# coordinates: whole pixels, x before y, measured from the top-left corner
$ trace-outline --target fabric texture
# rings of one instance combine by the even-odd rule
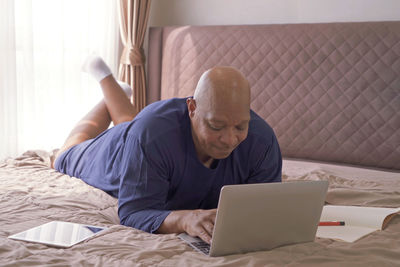
[[[146,84],[144,64],[145,64],[145,58],[143,48],[143,44],[150,10],[151,0],[119,0],[120,22],[121,37],[124,48],[120,60],[119,74],[118,78],[130,84],[133,89],[133,104],[137,112],[144,108],[146,104]]]
[[[55,162],[55,168],[63,173],[80,178],[88,184],[107,192],[119,200],[119,216],[122,224],[149,232],[153,232],[157,230],[171,210],[194,209],[208,209],[217,208],[220,191],[223,185],[270,182],[281,182],[282,159],[277,139],[268,124],[253,112],[251,112],[248,136],[227,158],[219,160],[215,168],[211,169],[207,168],[198,160],[191,133],[191,127],[185,98],[160,101],[150,105],[137,115],[133,121],[120,124],[104,132],[96,138],[77,145],[64,152]]]
[[[62,174],[49,167],[51,153],[37,150],[27,152],[18,157],[0,161],[0,266],[7,266],[149,266],[316,266],[398,266],[400,262],[400,215],[395,216],[383,231],[377,231],[352,244],[328,239],[318,238],[313,242],[285,246],[268,251],[263,251],[220,257],[209,257],[195,251],[184,242],[179,239],[176,234],[155,235],[119,224],[117,199],[85,183],[80,179]],[[327,204],[385,207],[399,207],[400,197],[398,189],[400,185],[399,173],[394,173],[349,167],[283,160],[282,181],[324,180],[329,181]],[[54,220],[66,221],[108,227],[105,232],[70,248],[61,249],[34,243],[30,243],[8,239],[8,236]]]
[[[155,98],[184,97],[192,94],[200,75],[206,70],[216,65],[228,65],[238,68],[248,79],[252,89],[251,108],[269,123],[276,133],[284,156],[288,157],[354,164],[383,168],[400,169],[400,68],[400,21],[387,22],[335,23],[307,24],[222,26],[193,26],[154,28],[150,29],[149,54],[160,55],[149,60],[149,75],[153,80],[150,84],[149,95]]]

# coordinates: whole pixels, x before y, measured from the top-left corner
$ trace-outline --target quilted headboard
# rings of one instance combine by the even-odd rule
[[[173,97],[183,97],[192,95],[200,75],[206,70],[215,65],[229,65],[237,68],[247,77],[252,88],[252,109],[267,121],[273,128],[278,138],[283,156],[288,157],[400,170],[400,22],[388,22],[334,23],[308,24],[264,25],[218,26],[198,26],[151,28],[149,33],[148,92],[148,103],[161,99]]]

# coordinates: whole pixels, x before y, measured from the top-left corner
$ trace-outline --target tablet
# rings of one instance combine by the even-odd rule
[[[47,223],[27,230],[10,236],[8,238],[25,241],[39,243],[47,245],[56,247],[67,248],[72,246],[85,240],[108,228],[100,227],[89,225],[58,221],[54,221]]]

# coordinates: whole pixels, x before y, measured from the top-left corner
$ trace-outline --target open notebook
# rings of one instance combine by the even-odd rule
[[[383,230],[386,225],[393,216],[400,212],[400,208],[363,207],[355,206],[340,206],[328,205],[323,208],[321,217],[321,221],[345,221],[345,226],[319,226],[317,232],[317,237],[324,238],[329,238],[349,242],[354,242],[363,237],[377,230]]]

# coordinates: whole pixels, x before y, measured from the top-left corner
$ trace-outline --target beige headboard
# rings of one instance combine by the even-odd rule
[[[183,97],[192,95],[200,75],[206,70],[215,65],[228,65],[238,68],[248,79],[252,88],[252,109],[266,120],[274,129],[279,141],[283,155],[287,157],[360,165],[400,170],[400,22],[364,22],[360,23],[293,24],[283,25],[202,26],[151,28],[149,33],[148,80],[148,103],[161,99],[173,97]]]

